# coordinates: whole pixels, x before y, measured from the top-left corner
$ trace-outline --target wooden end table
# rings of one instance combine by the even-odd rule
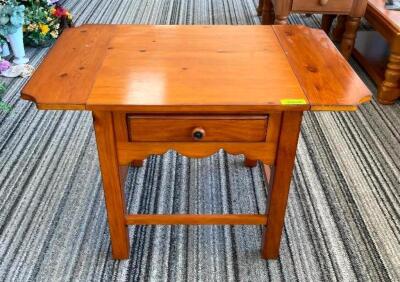
[[[378,92],[378,101],[383,104],[393,104],[400,96],[400,11],[393,11],[385,9],[385,0],[369,0],[365,16],[370,25],[386,40],[390,48],[390,52],[388,56],[376,52],[375,48],[381,48],[376,45],[380,40],[375,40],[371,43],[366,37],[362,37],[356,42],[360,49],[354,48],[354,56],[366,70],[379,87]]]
[[[33,101],[40,110],[92,110],[109,224],[113,257],[117,259],[126,259],[129,255],[128,225],[153,224],[253,224],[266,225],[262,255],[268,259],[277,258],[302,117],[303,111],[355,111],[359,103],[370,101],[370,92],[323,32],[302,26],[146,26],[124,25],[87,25],[65,31],[22,91],[22,98]],[[181,214],[163,215],[126,214],[123,185],[127,166],[132,163],[138,165],[151,154],[161,154],[172,148],[185,156],[199,158],[211,155],[221,148],[232,154],[244,154],[251,166],[256,159],[274,167],[266,214],[208,215]]]
[[[359,27],[361,18],[365,12],[367,4],[367,0],[259,0],[258,13],[262,18],[262,24],[288,24],[287,18],[291,12],[302,13],[319,13],[324,14],[321,27],[328,33],[334,18],[338,15],[347,15],[345,25],[343,36],[340,47],[341,52],[345,58],[349,59],[351,55],[354,44],[357,31]]]

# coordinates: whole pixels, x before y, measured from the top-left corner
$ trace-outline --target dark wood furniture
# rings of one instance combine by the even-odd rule
[[[385,47],[385,43],[380,40],[378,35],[373,34],[369,31],[363,32],[357,42],[358,49],[354,49],[354,56],[366,70],[378,86],[378,101],[383,104],[393,104],[400,96],[400,11],[392,11],[385,9],[385,0],[369,0],[365,17],[368,22],[386,41],[389,47],[389,53],[381,52]]]
[[[356,33],[360,24],[360,21],[365,12],[367,4],[367,0],[259,0],[258,12],[262,17],[262,24],[287,24],[289,14],[293,12],[300,13],[319,13],[324,14],[322,22],[322,29],[328,33],[331,26],[332,22],[337,15],[347,15],[345,25],[344,31],[340,47],[341,52],[346,59],[350,58],[354,43]]]
[[[22,91],[22,98],[32,101],[42,110],[92,110],[114,259],[126,259],[129,255],[128,224],[257,224],[266,226],[262,256],[269,259],[277,258],[302,117],[304,111],[354,111],[360,103],[370,100],[370,92],[323,32],[302,26],[144,26],[116,25],[87,25],[66,30]],[[123,185],[127,166],[132,162],[136,165],[151,154],[162,154],[171,148],[189,157],[204,157],[212,154],[221,148],[232,154],[245,154],[247,164],[252,166],[257,159],[273,168],[266,214],[208,215],[187,214],[161,215],[126,214]]]

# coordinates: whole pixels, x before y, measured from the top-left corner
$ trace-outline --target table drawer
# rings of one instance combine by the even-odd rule
[[[203,142],[265,142],[268,120],[268,116],[184,116],[132,115],[128,115],[128,121],[129,135],[130,141],[137,142],[190,142],[194,141]]]
[[[346,13],[350,12],[353,4],[353,0],[293,0],[292,11],[303,12],[325,12],[342,13]]]

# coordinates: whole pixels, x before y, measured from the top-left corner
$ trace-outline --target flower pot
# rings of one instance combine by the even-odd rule
[[[41,40],[40,39],[36,40],[34,40],[28,37],[25,37],[24,40],[25,46],[28,46],[38,48],[43,48],[51,46],[55,41],[55,39],[51,38],[45,38]]]
[[[24,64],[28,62],[29,60],[25,55],[24,45],[23,40],[23,36],[22,25],[21,27],[17,29],[17,31],[12,34],[9,34],[7,37],[8,41],[10,42],[11,48],[15,57],[13,61],[15,64]]]
[[[10,52],[9,47],[7,43],[4,43],[4,44],[0,46],[1,50],[0,57],[6,57],[10,55]]]

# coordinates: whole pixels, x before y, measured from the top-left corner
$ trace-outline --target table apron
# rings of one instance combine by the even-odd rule
[[[117,149],[119,164],[122,165],[126,165],[135,160],[141,160],[145,159],[152,154],[163,154],[169,150],[174,150],[187,157],[196,158],[201,158],[210,156],[216,153],[218,150],[223,149],[228,153],[235,155],[242,154],[246,156],[246,158],[254,160],[259,160],[266,164],[272,165],[275,160],[276,150],[277,146],[276,143],[258,142],[223,142],[206,142],[202,143],[190,142],[117,142]]]

